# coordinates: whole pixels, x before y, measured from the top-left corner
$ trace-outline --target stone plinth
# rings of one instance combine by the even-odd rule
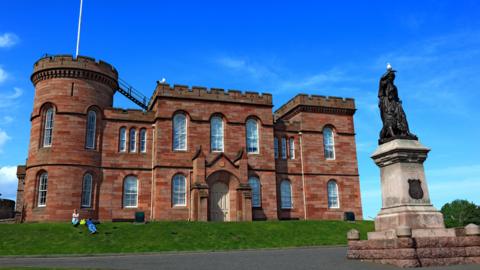
[[[392,239],[362,240],[364,241],[349,240],[348,244],[349,246],[347,258],[384,264],[389,264],[401,267],[417,267],[438,266],[458,264],[480,264],[480,235],[465,235],[467,236],[447,237],[421,237],[417,238],[403,237]]]
[[[393,230],[400,226],[407,226],[413,229],[444,229],[443,217],[441,213],[433,207],[430,201],[429,193],[423,165],[430,150],[416,140],[397,139],[380,145],[371,157],[380,168],[381,174],[382,204],[382,208],[375,220],[375,230],[378,232]]]

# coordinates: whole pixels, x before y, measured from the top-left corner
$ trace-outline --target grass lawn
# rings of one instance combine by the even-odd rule
[[[354,228],[360,231],[362,238],[366,239],[366,233],[375,229],[372,221],[358,221],[354,223],[349,223],[341,221],[267,221],[265,222],[235,222],[229,223],[195,222],[154,222],[143,225],[136,225],[129,223],[102,223],[97,226],[99,232],[91,236],[85,226],[74,227],[67,223],[0,224],[0,255],[28,255],[73,254],[120,253],[174,251],[201,251],[268,248],[331,245],[343,245],[347,243],[346,236],[347,231]]]

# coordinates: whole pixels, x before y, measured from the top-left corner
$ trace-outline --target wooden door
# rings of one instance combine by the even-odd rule
[[[210,192],[210,221],[229,221],[229,205],[228,186],[221,182],[217,182],[212,185]]]

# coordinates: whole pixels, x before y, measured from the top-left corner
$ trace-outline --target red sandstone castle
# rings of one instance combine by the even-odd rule
[[[200,87],[172,86],[159,82],[145,110],[125,110],[112,107],[114,94],[119,88],[118,73],[110,64],[85,57],[51,56],[36,61],[31,79],[35,87],[34,107],[31,116],[31,132],[27,165],[18,167],[19,185],[17,199],[17,210],[25,221],[51,221],[69,220],[73,209],[78,208],[82,216],[103,220],[119,220],[132,219],[136,212],[143,212],[148,220],[236,221],[290,219],[343,219],[345,212],[353,212],[357,219],[362,219],[362,215],[353,118],[355,110],[354,100],[333,97],[298,95],[272,113],[272,95]]]

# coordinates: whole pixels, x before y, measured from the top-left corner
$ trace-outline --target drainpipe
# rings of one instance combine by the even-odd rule
[[[299,132],[298,135],[299,135],[300,153],[301,167],[301,171],[303,195],[304,214],[304,220],[307,220],[307,210],[306,199],[305,180],[304,171],[303,152],[302,133],[303,132]]]
[[[155,176],[154,167],[156,154],[155,153],[155,140],[156,142],[155,135],[155,124],[152,124],[152,149],[151,160],[152,158],[151,166],[152,170],[151,171],[151,206],[150,217],[150,221],[153,221],[155,215],[154,214],[155,209],[154,205],[155,189]]]

